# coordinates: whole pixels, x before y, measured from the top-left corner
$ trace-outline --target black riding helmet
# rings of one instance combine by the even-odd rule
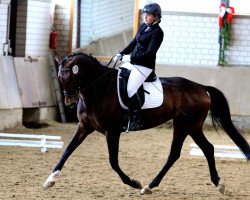
[[[142,11],[142,13],[146,13],[154,15],[154,16],[158,16],[160,18],[162,17],[161,12],[161,7],[156,3],[150,3],[146,5],[145,5]]]

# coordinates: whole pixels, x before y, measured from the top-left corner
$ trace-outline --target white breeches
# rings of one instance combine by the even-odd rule
[[[131,72],[128,81],[127,90],[128,96],[129,98],[133,96],[137,91],[139,88],[147,78],[153,70],[149,68],[143,66],[137,65],[133,65],[130,63],[127,62],[123,64],[122,67],[124,67],[130,70],[131,70]]]

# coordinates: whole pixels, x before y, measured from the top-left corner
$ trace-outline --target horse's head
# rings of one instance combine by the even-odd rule
[[[62,59],[60,58],[59,54],[55,54],[54,57],[55,61],[58,63],[59,67],[58,73],[58,77],[62,84],[65,98],[64,101],[66,105],[69,105],[76,102],[76,97],[79,93],[79,91],[82,92],[92,87],[100,85],[103,87],[103,83],[107,80],[107,75],[110,70],[107,66],[102,65],[97,59],[89,55],[79,52],[80,53],[75,53],[66,57]],[[102,83],[99,82],[102,81]]]
[[[78,60],[79,60],[78,56],[74,54],[61,59],[59,55],[58,54],[54,56],[54,58],[59,65],[58,74],[58,78],[62,84],[63,88],[63,92],[65,97],[64,99],[64,103],[67,105],[69,105],[76,102],[77,101],[77,97],[79,90],[79,81],[78,76],[80,72],[78,64]]]

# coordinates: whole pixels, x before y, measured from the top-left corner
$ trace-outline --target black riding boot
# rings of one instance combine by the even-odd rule
[[[128,105],[130,113],[130,121],[128,126],[129,130],[136,131],[134,130],[138,130],[143,126],[141,118],[141,102],[138,94],[136,93],[130,98],[129,99],[129,105]]]

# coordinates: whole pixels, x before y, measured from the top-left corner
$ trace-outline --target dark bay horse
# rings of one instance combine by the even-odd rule
[[[52,174],[48,178],[44,184],[45,188],[53,186],[57,177],[62,169],[65,162],[76,148],[83,142],[85,138],[95,130],[105,135],[107,142],[109,154],[109,160],[112,167],[118,174],[124,183],[134,188],[141,189],[141,193],[151,193],[153,188],[158,186],[164,176],[175,162],[179,159],[183,143],[186,137],[190,135],[194,141],[202,150],[207,160],[209,168],[211,180],[216,187],[224,194],[224,186],[220,181],[215,164],[214,151],[214,147],[206,138],[203,132],[203,125],[210,109],[212,121],[215,128],[219,125],[228,135],[240,149],[245,156],[247,160],[250,160],[250,148],[249,144],[233,124],[231,120],[229,105],[223,93],[214,87],[202,85],[180,77],[162,78],[160,79],[163,86],[164,98],[163,104],[159,107],[155,108],[142,110],[142,119],[144,123],[142,129],[148,129],[164,123],[169,120],[173,119],[173,137],[170,152],[166,162],[161,170],[151,182],[143,188],[140,182],[131,178],[123,172],[119,165],[118,159],[119,145],[119,140],[122,129],[124,110],[119,104],[117,92],[117,78],[118,70],[103,65],[93,57],[82,53],[76,53],[63,59],[55,58],[59,65],[59,69],[58,76],[63,86],[65,97],[65,104],[68,105],[75,101],[75,94],[79,95],[77,110],[77,114],[79,121],[76,132],[54,169]]]

